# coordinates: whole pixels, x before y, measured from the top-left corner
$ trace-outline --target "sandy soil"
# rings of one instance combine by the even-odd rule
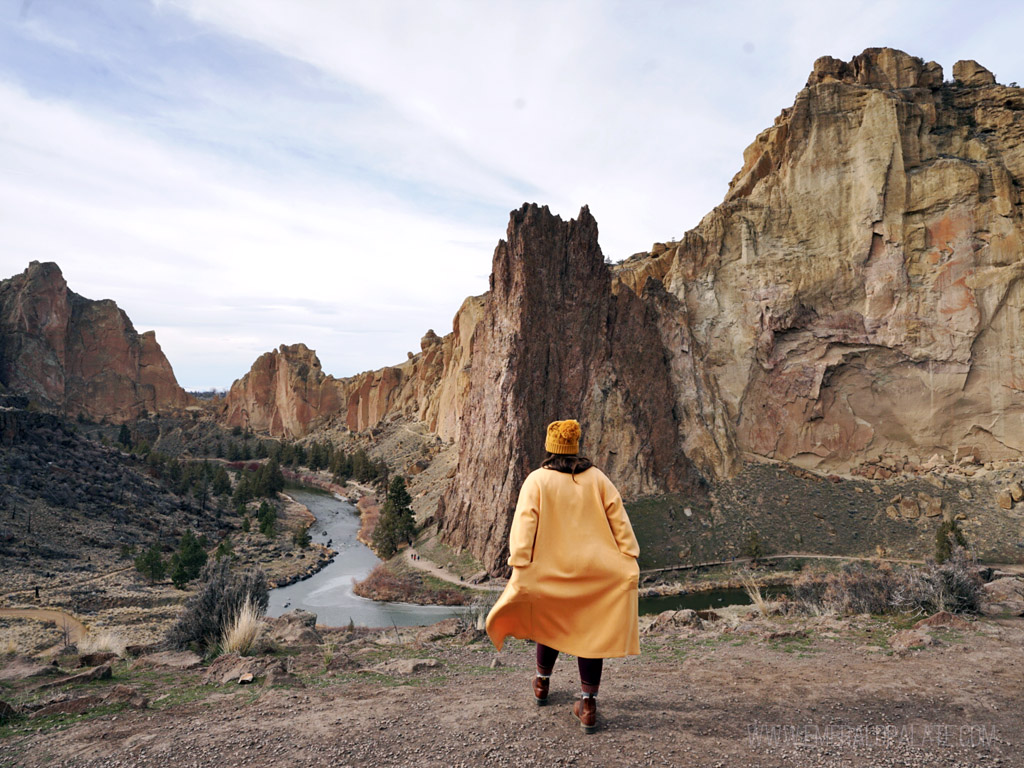
[[[536,707],[531,695],[532,645],[514,640],[499,655],[485,642],[389,646],[387,632],[368,646],[342,648],[361,666],[396,657],[437,659],[439,666],[410,674],[324,670],[322,658],[312,650],[290,657],[293,670],[305,683],[304,687],[200,686],[186,703],[166,707],[157,698],[148,710],[126,710],[38,732],[17,732],[0,741],[0,764],[31,767],[240,766],[420,766],[424,767],[570,765],[631,766],[944,766],[1024,766],[1024,726],[1021,722],[1024,620],[980,621],[967,630],[935,630],[937,645],[900,654],[886,650],[886,641],[898,627],[879,619],[754,619],[747,617],[727,629],[679,630],[643,637],[641,657],[608,661],[599,700],[599,732],[584,736],[568,711],[576,688],[573,660],[561,659],[554,675],[550,706]],[[177,687],[198,686],[202,670],[173,675]],[[129,673],[116,670],[113,682],[132,683]]]

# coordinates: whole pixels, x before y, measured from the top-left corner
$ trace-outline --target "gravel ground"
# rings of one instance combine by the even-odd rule
[[[900,654],[883,649],[895,626],[865,617],[843,622],[807,618],[796,633],[791,619],[747,619],[727,629],[678,629],[644,638],[641,658],[608,661],[599,701],[599,732],[584,736],[569,711],[576,685],[573,660],[561,659],[553,677],[550,706],[536,707],[531,695],[532,645],[512,641],[500,655],[482,641],[466,645],[384,645],[386,638],[344,651],[351,659],[377,655],[434,658],[440,665],[407,675],[348,671],[324,672],[322,656],[308,650],[290,658],[305,687],[200,686],[198,698],[164,708],[156,696],[150,709],[121,711],[34,732],[18,732],[0,741],[0,765],[94,768],[150,766],[331,766],[515,766],[552,765],[653,766],[864,766],[1024,766],[1024,727],[1021,723],[1024,620],[980,621],[969,630],[936,632],[936,645]],[[203,672],[176,674],[175,686],[195,685]]]

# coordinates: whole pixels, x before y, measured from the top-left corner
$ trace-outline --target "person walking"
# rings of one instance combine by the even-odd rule
[[[508,636],[536,642],[536,675],[532,686],[537,705],[547,704],[551,674],[560,651],[577,657],[582,692],[571,711],[585,733],[593,733],[597,727],[597,697],[605,658],[639,655],[638,608],[639,546],[618,491],[604,473],[579,453],[580,425],[576,420],[555,421],[548,425],[545,443],[548,456],[523,482],[509,535],[511,579],[486,619],[486,631],[499,652]]]

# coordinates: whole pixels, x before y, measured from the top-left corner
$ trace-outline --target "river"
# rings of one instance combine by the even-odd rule
[[[356,538],[360,523],[359,513],[354,506],[329,494],[289,489],[289,495],[310,509],[317,521],[308,529],[314,542],[324,544],[331,540],[331,548],[338,553],[334,560],[309,579],[270,591],[267,615],[276,617],[290,610],[303,609],[317,614],[319,624],[330,626],[346,626],[351,621],[357,626],[385,627],[393,626],[429,625],[450,617],[467,614],[466,607],[431,606],[380,602],[356,596],[352,590],[353,581],[364,578],[380,561],[373,552]]]

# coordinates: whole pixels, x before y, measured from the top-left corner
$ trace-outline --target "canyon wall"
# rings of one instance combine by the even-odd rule
[[[941,67],[890,49],[870,49],[849,62],[820,58],[797,100],[745,152],[743,168],[732,181],[726,200],[670,250],[670,265],[658,264],[668,289],[688,311],[688,325],[704,351],[702,365],[716,383],[738,447],[755,454],[833,470],[846,470],[875,454],[891,452],[925,461],[932,453],[972,452],[985,460],[1019,455],[1024,448],[1024,361],[1021,354],[1024,256],[1021,186],[1024,181],[1024,90],[997,85],[992,74],[974,62],[958,62],[953,83],[944,83]],[[643,275],[642,258],[628,270]]]
[[[133,419],[144,412],[167,412],[186,407],[194,401],[179,386],[153,332],[137,333],[127,315],[111,300],[91,301],[71,292],[57,264],[32,262],[25,272],[0,282],[0,383],[10,391],[27,396],[42,405],[72,417],[82,415],[91,419],[121,422]]]
[[[474,331],[482,313],[483,297],[468,297],[455,315],[452,332],[440,338],[430,329],[421,340],[421,351],[403,363],[341,379],[324,374],[315,352],[302,344],[284,345],[259,357],[248,373],[232,385],[219,410],[219,419],[229,426],[241,426],[289,439],[304,436],[317,427],[328,424],[341,425],[354,432],[370,430],[385,421],[399,416],[423,422],[429,430],[446,440],[455,440],[468,388],[471,346]]]

